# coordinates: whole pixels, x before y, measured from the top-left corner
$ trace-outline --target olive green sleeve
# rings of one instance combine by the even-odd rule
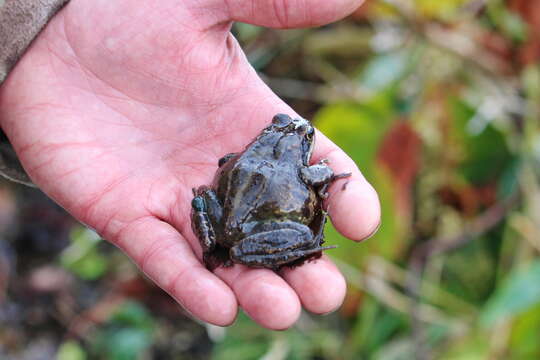
[[[56,12],[69,0],[0,0],[0,86],[30,44]],[[0,174],[8,179],[29,185],[32,183],[24,171],[13,149],[4,134],[0,134]]]

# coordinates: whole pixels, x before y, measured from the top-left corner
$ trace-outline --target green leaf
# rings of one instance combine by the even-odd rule
[[[471,0],[439,0],[435,1],[431,0],[415,0],[414,2],[419,13],[426,17],[430,17],[437,18],[443,20],[449,21],[454,20],[456,16],[460,14],[461,7]]]
[[[81,226],[73,229],[70,235],[71,243],[60,255],[60,261],[61,265],[81,278],[87,280],[94,280],[102,276],[106,271],[108,266],[107,259],[99,253],[97,246],[101,240],[97,234],[91,230]]]
[[[524,90],[528,96],[532,99],[540,99],[540,67],[536,64],[531,64],[524,69],[521,75]]]
[[[93,341],[93,348],[95,353],[99,354],[103,358],[114,360],[120,360],[139,359],[144,352],[152,345],[153,339],[154,321],[146,309],[140,304],[132,301],[128,301],[121,306],[113,315],[106,324],[99,329]]]
[[[107,345],[107,350],[108,358],[112,360],[126,360],[137,359],[142,352],[151,345],[152,340],[147,331],[134,328],[124,328],[108,332]]]
[[[77,342],[69,340],[65,342],[60,346],[56,356],[56,360],[85,360],[87,357],[86,353]]]
[[[476,334],[474,333],[467,336],[462,337],[461,340],[453,341],[448,347],[447,351],[443,352],[435,358],[439,360],[475,360],[488,358],[488,355],[490,350],[489,337],[484,334]]]
[[[527,310],[533,306],[540,304],[540,259],[526,267],[515,271],[509,275],[508,279],[504,283],[489,300],[481,316],[481,323],[486,327],[491,326],[498,321],[513,317]]]
[[[114,314],[111,321],[117,324],[148,328],[152,327],[153,321],[145,307],[136,302],[132,301],[128,301]]]
[[[258,36],[264,28],[246,23],[236,22],[233,26],[233,32],[238,39],[243,42],[251,40]]]
[[[362,354],[367,358],[378,352],[392,337],[400,329],[405,329],[407,325],[407,317],[400,313],[381,305],[377,300],[367,295],[363,304],[359,311],[355,327],[351,329],[351,351],[355,354]]]
[[[498,185],[497,193],[499,198],[505,198],[516,192],[519,186],[519,173],[521,169],[520,162],[517,158],[509,164],[502,174],[500,181]]]
[[[540,343],[538,340],[538,334],[540,334],[540,303],[527,311],[516,317],[511,335],[509,349],[512,355],[508,358],[517,359],[540,359]]]
[[[265,330],[256,324],[242,312],[240,312],[235,324],[227,329],[227,335],[223,340],[215,344],[212,353],[212,360],[226,360],[230,359],[245,360],[261,358],[270,347],[272,337],[270,332]]]
[[[469,123],[476,113],[474,109],[458,99],[450,99],[454,119],[453,126],[453,133],[455,138],[462,147],[463,158],[460,168],[463,175],[469,182],[479,185],[490,183],[499,178],[502,174],[511,164],[513,159],[506,143],[504,134],[488,122],[484,128],[478,133],[470,131]]]
[[[505,2],[500,0],[489,1],[487,5],[487,14],[495,26],[500,29],[501,32],[508,37],[516,41],[523,41],[527,39],[528,32],[527,31],[527,26],[519,14],[509,10]]]

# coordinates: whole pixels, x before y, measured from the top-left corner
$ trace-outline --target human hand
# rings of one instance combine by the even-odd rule
[[[327,256],[294,269],[283,269],[279,275],[267,269],[251,269],[240,265],[208,271],[201,263],[201,249],[190,227],[191,188],[210,183],[221,155],[243,149],[276,113],[296,114],[268,88],[250,66],[229,30],[232,20],[279,28],[310,26],[331,22],[344,16],[360,5],[361,0],[259,0],[198,0],[146,2],[131,0],[72,0],[49,24],[20,61],[0,90],[0,121],[29,175],[40,188],[77,218],[127,253],[145,273],[196,317],[216,325],[228,325],[235,320],[238,304],[258,323],[270,329],[283,329],[292,325],[299,316],[301,306],[315,313],[326,313],[339,307],[345,294],[345,280]],[[313,162],[326,157],[336,173],[353,172],[346,190],[342,191],[339,184],[330,188],[329,211],[334,224],[342,234],[354,240],[361,240],[373,232],[379,224],[379,205],[376,193],[363,177],[352,160],[319,132]]]

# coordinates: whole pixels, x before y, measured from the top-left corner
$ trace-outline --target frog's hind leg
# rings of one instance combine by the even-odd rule
[[[299,250],[295,250],[283,253],[276,254],[254,255],[245,255],[243,258],[241,263],[256,267],[263,267],[278,270],[282,267],[295,267],[300,265],[307,261],[316,259],[320,257],[323,250],[334,249],[337,246],[326,246],[324,247],[318,247],[311,249]]]
[[[214,229],[207,211],[207,205],[204,197],[200,195],[196,195],[192,200],[191,204],[192,208],[192,212],[191,216],[192,220],[192,230],[199,240],[204,252],[212,251],[216,243],[216,235]]]
[[[203,251],[203,260],[208,269],[213,269],[221,265],[231,265],[226,250],[217,244],[216,236],[220,236],[219,231],[219,226],[215,226],[221,221],[222,213],[222,207],[214,191],[206,186],[193,190],[195,196],[191,202],[192,207],[191,218],[192,229],[194,233],[199,240]]]
[[[286,264],[287,267],[293,268],[301,265],[305,262],[313,261],[320,258],[322,255],[322,250],[328,249],[335,248],[338,246],[331,246],[321,247],[324,242],[324,228],[327,221],[327,212],[322,209],[321,208],[319,212],[312,223],[310,227],[312,230],[314,235],[314,239],[313,243],[319,245],[316,249],[317,251],[307,254],[296,260]]]
[[[240,263],[250,266],[271,268],[276,269],[282,266],[299,260],[313,257],[325,250],[333,247],[322,247],[314,236],[310,228],[302,224],[291,222],[269,224],[269,228],[263,231],[250,235],[234,246],[230,250],[230,256],[233,262]]]

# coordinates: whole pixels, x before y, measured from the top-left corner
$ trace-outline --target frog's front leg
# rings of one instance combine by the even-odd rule
[[[325,247],[319,246],[319,241],[318,237],[314,237],[310,228],[302,224],[293,222],[285,221],[287,222],[269,224],[266,228],[245,238],[240,242],[231,248],[229,253],[231,258],[234,262],[256,267],[264,267],[276,269],[284,265],[334,247],[330,246]]]
[[[328,197],[327,190],[330,183],[335,180],[342,178],[348,177],[352,174],[348,173],[335,175],[332,169],[328,165],[328,159],[323,159],[317,164],[301,168],[300,171],[300,175],[302,179],[305,183],[314,187],[318,188],[318,195],[324,199]]]
[[[199,240],[204,253],[209,253],[215,248],[216,242],[216,231],[221,220],[222,214],[222,207],[214,191],[206,186],[203,186],[193,190],[194,196],[191,204],[192,208],[191,219],[192,217],[192,229]]]

